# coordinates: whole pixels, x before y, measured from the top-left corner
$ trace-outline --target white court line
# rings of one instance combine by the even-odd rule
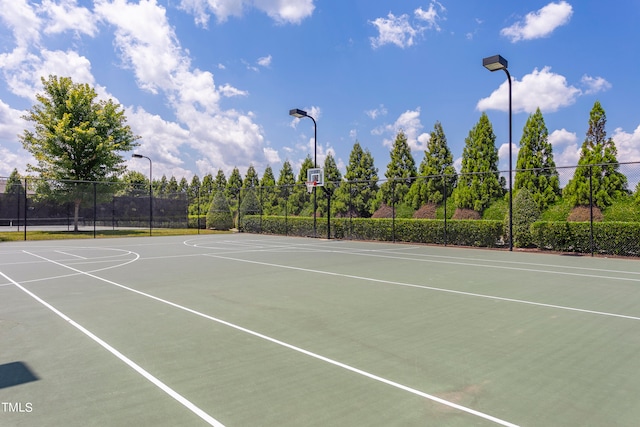
[[[77,255],[65,252],[58,250],[55,251],[55,252],[66,255],[79,258],[80,259],[86,260],[88,258]]]
[[[633,320],[640,320],[640,317],[597,311],[557,305],[529,301],[503,297],[467,292],[408,283],[373,278],[312,269],[284,265],[236,258],[212,254],[204,254],[204,256],[247,263],[300,271],[317,274],[327,275],[352,279],[392,285],[423,289],[459,295],[470,296],[507,302],[511,302],[548,308],[552,308],[564,310],[605,316]],[[561,274],[571,274],[569,273],[558,273]]]
[[[29,252],[25,251],[28,254],[48,261],[52,263],[72,270],[132,292],[168,305],[201,317],[221,324],[303,354],[366,377],[438,403],[479,417],[507,427],[518,427],[517,425],[490,415],[455,403],[387,379],[318,354],[254,331],[229,322],[200,312],[178,304],[126,286],[92,274],[83,272],[74,268]]]
[[[97,343],[148,380],[210,425],[218,427],[223,427],[225,426],[202,410],[154,376],[113,347],[54,307],[0,271],[0,274],[14,285],[30,296]]]

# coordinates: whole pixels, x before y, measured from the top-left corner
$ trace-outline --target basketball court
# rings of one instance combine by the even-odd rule
[[[568,426],[632,426],[640,419],[640,263],[636,260],[612,259],[402,244],[328,240],[242,234],[0,243],[0,426],[170,425],[261,426]]]

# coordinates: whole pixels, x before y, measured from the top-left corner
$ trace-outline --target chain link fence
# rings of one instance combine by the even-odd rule
[[[109,182],[60,182],[23,177],[19,182],[0,179],[0,227],[0,231],[21,231],[34,230],[56,230],[94,232],[98,230],[149,229],[150,233],[159,228],[213,228],[207,221],[207,214],[216,209],[212,202],[217,192],[223,192],[232,226],[244,232],[357,240],[375,240],[432,244],[542,250],[624,256],[640,256],[640,161],[605,165],[558,167],[551,170],[535,169],[514,170],[512,200],[507,187],[508,171],[450,176],[424,176],[393,180],[328,182],[309,193],[304,183],[246,188],[185,188],[177,192],[158,191],[157,187]]]

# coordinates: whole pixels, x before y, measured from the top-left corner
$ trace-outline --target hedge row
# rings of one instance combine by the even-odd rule
[[[504,247],[504,222],[489,220],[449,220],[446,224],[446,235],[444,221],[424,219],[396,219],[332,218],[330,238],[345,238],[361,240],[395,241],[482,247]],[[592,253],[591,226],[590,222],[568,222],[564,221],[548,222],[541,221],[533,223],[530,230],[533,246],[543,250],[582,253]],[[597,254],[640,257],[640,222],[593,222],[593,252]],[[259,216],[255,215],[242,217],[241,229],[246,232],[297,236],[313,236],[313,218],[303,217]],[[319,237],[327,237],[327,218],[317,218],[315,234]]]
[[[494,247],[502,245],[501,238],[503,227],[502,221],[479,220],[470,220],[448,221],[445,235],[444,221],[440,220],[416,219],[391,219],[351,218],[332,218],[330,238],[348,238],[362,240],[395,241],[437,244],[446,244],[483,247]],[[243,216],[241,226],[242,231],[254,233],[300,236],[313,236],[313,218],[305,217],[257,216]],[[327,218],[316,218],[316,236],[321,237],[327,237]]]
[[[565,252],[590,253],[592,245],[591,240],[591,222],[535,222],[531,227],[532,238],[535,245],[541,249]],[[640,223],[634,222],[593,222],[593,252],[597,254],[628,256],[640,256]]]

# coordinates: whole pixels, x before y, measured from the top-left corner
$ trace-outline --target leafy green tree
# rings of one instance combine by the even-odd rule
[[[277,214],[277,207],[278,205],[275,178],[271,166],[267,166],[260,182],[260,198],[262,205],[262,210],[265,215],[273,215]]]
[[[342,177],[332,154],[328,153],[325,159],[323,168],[324,170],[324,186],[317,189],[317,198],[318,212],[320,216],[326,216],[328,209],[328,200],[329,198],[333,199],[333,196],[337,188],[341,185]],[[335,212],[333,208],[332,206],[332,212]],[[330,201],[333,205],[333,200]]]
[[[590,113],[589,126],[585,140],[582,145],[580,157],[577,168],[572,179],[567,184],[563,191],[563,197],[570,201],[573,206],[587,206],[590,202],[590,192],[592,191],[594,204],[600,208],[604,208],[612,204],[614,200],[626,194],[627,180],[626,176],[618,171],[617,150],[613,139],[607,137],[605,128],[606,122],[606,114],[600,102],[596,101]],[[590,191],[590,181],[592,186]]]
[[[223,191],[216,191],[206,218],[206,225],[208,229],[223,230],[228,230],[233,228],[234,223],[230,207],[226,197]]]
[[[418,209],[423,205],[427,203],[439,204],[443,201],[445,197],[450,197],[457,182],[457,174],[453,162],[453,156],[448,146],[446,137],[440,122],[436,122],[425,151],[424,157],[418,169],[419,178],[415,180],[410,189],[407,197],[410,204],[413,209]]]
[[[284,214],[287,209],[288,200],[289,196],[292,192],[295,184],[295,176],[291,165],[289,161],[285,160],[279,175],[277,183],[278,201],[280,214]]]
[[[337,190],[334,205],[336,214],[346,215],[350,214],[357,217],[370,217],[375,210],[376,197],[379,190],[378,183],[378,170],[375,166],[374,159],[369,150],[363,150],[359,142],[356,141],[350,154],[349,162],[346,168],[345,180]]]
[[[50,182],[42,186],[41,191],[52,197],[62,200],[72,201],[74,205],[74,231],[78,230],[79,209],[88,189],[84,182],[93,181],[114,181],[127,170],[122,155],[138,145],[136,141],[139,137],[134,134],[126,123],[126,118],[122,107],[111,100],[97,100],[96,91],[87,84],[77,84],[67,77],[48,76],[48,79],[42,78],[44,92],[36,95],[37,102],[23,118],[34,124],[34,130],[25,130],[19,137],[25,149],[30,152],[37,161],[37,165],[28,165],[28,171],[36,172],[43,178],[56,181],[55,186]]]
[[[472,209],[481,213],[490,203],[504,194],[503,184],[499,178],[498,165],[498,151],[495,145],[495,137],[490,120],[484,112],[478,122],[472,129],[465,141],[465,146],[463,151],[461,171],[458,179],[458,183],[454,192],[454,197],[457,207],[463,209]]]
[[[516,171],[513,189],[514,193],[521,189],[526,188],[537,205],[540,212],[556,201],[560,195],[559,182],[559,177],[553,157],[552,145],[548,140],[548,131],[539,107],[534,114],[530,115],[523,130],[516,166]]]
[[[407,138],[403,131],[399,131],[392,147],[390,154],[391,158],[386,170],[385,175],[387,181],[381,185],[379,195],[379,201],[391,206],[397,203],[403,203],[417,174],[415,162],[408,144]]]
[[[140,172],[136,171],[126,171],[122,176],[120,180],[122,183],[122,187],[118,193],[119,195],[138,196],[148,196],[148,179],[145,175]]]

